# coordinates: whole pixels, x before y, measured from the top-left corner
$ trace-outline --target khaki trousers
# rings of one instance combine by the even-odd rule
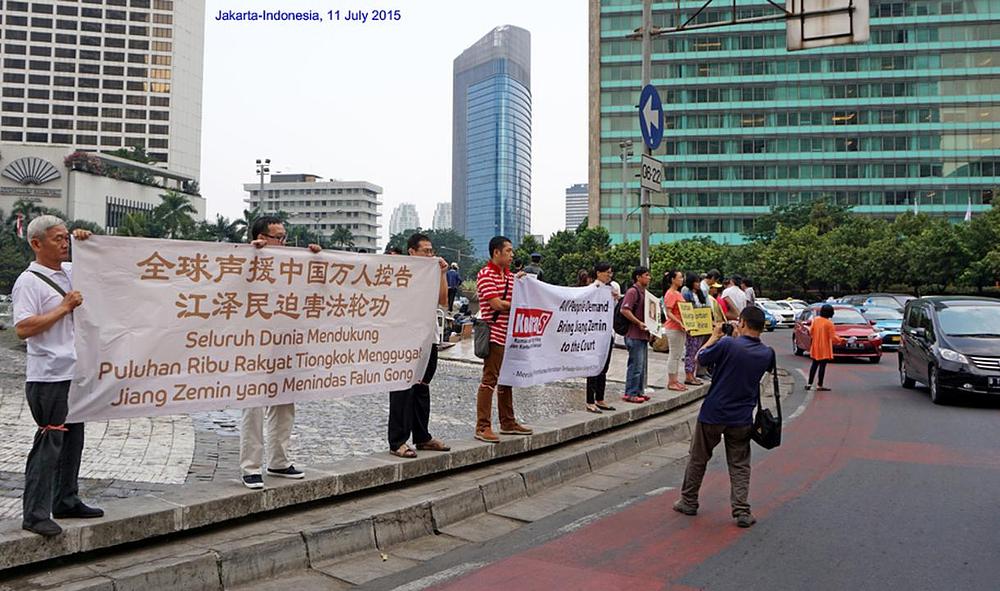
[[[497,394],[497,404],[501,430],[511,428],[517,424],[514,415],[512,392],[512,388],[508,386],[497,385],[505,350],[503,346],[491,342],[489,353],[484,363],[482,380],[477,393],[477,419],[476,432],[479,433],[491,428],[492,403],[494,389]]]
[[[689,461],[685,473],[681,494],[683,501],[692,508],[699,508],[698,497],[708,461],[711,459],[713,450],[724,437],[726,456],[731,484],[731,495],[732,515],[736,517],[741,514],[750,512],[748,498],[751,470],[750,461],[751,457],[750,442],[751,426],[740,427],[706,424],[699,421],[692,436]]]
[[[240,467],[243,475],[260,474],[263,461],[265,428],[266,425],[267,460],[266,467],[279,470],[291,466],[289,455],[290,438],[295,414],[294,404],[283,404],[271,406],[247,408],[243,410],[240,434]]]

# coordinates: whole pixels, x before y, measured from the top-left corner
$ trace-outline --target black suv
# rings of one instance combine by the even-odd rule
[[[958,393],[1000,395],[1000,300],[985,298],[954,296],[935,296],[910,300],[905,306],[899,354],[899,372],[901,386],[912,389],[917,381],[929,385],[931,400],[938,405],[944,403],[950,395]]]

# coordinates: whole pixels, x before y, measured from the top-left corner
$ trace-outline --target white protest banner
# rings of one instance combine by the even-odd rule
[[[163,415],[237,407],[259,406],[403,389],[417,381],[425,368],[436,331],[435,309],[440,281],[438,262],[434,258],[368,255],[330,251],[311,253],[307,249],[235,244],[95,236],[73,243],[73,286],[84,295],[84,304],[74,311],[78,361],[69,396],[69,421]]]
[[[505,353],[499,379],[500,384],[521,387],[536,385],[572,377],[596,376],[603,368],[611,345],[613,308],[611,287],[563,287],[546,284],[529,275],[516,281],[512,298]]]

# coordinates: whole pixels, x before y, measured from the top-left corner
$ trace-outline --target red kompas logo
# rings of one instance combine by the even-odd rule
[[[513,319],[513,326],[512,337],[529,337],[542,336],[548,323],[551,320],[553,313],[546,310],[521,308],[517,310]]]

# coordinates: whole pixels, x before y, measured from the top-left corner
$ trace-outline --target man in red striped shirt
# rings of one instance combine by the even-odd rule
[[[507,435],[530,435],[533,431],[517,422],[514,414],[512,390],[511,386],[497,385],[503,359],[515,275],[509,270],[513,259],[513,248],[510,240],[502,236],[495,236],[489,243],[490,261],[479,272],[477,278],[477,291],[481,319],[490,325],[490,351],[484,362],[483,375],[477,396],[477,421],[475,438],[490,443],[499,443],[499,437],[492,431],[491,423],[493,392],[497,391],[497,404],[500,423],[500,433]]]

